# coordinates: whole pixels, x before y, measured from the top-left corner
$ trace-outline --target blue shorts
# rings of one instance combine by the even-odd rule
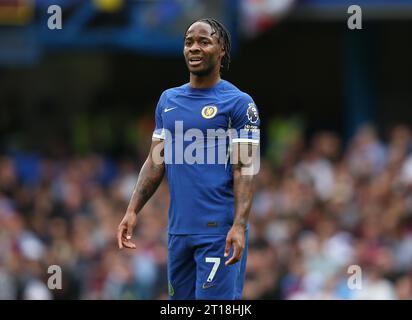
[[[225,261],[231,257],[233,252],[233,247],[228,257],[224,258],[224,253],[226,241],[226,235],[173,235],[169,234],[168,243],[168,265],[169,295],[171,300],[193,300],[197,299],[206,300],[211,300],[215,299],[224,300],[228,300],[241,299],[243,289],[246,265],[248,237],[247,231],[245,237],[246,238],[245,247],[241,260],[233,265],[225,266]]]

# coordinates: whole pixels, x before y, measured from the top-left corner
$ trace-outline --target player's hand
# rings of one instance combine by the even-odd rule
[[[119,249],[122,249],[123,247],[128,248],[135,249],[136,245],[131,241],[133,230],[136,224],[137,219],[137,215],[133,212],[128,211],[123,218],[119,225],[117,233],[117,237]]]
[[[241,259],[244,250],[245,244],[245,228],[241,226],[236,226],[234,225],[229,231],[227,235],[226,242],[226,244],[224,256],[226,257],[229,255],[231,246],[233,246],[233,255],[225,263],[226,266],[233,264],[237,262]]]

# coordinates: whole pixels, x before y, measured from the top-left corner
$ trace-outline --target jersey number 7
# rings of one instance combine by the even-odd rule
[[[205,260],[208,263],[214,263],[214,264],[210,273],[208,277],[207,282],[212,282],[216,274],[218,268],[220,264],[221,259],[218,257],[206,257]]]

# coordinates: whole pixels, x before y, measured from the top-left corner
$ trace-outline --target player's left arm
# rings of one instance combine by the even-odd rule
[[[234,198],[235,205],[234,222],[226,238],[225,257],[229,256],[230,248],[233,245],[233,254],[225,263],[225,265],[230,265],[236,263],[241,259],[245,246],[245,233],[248,219],[253,199],[255,188],[254,182],[258,164],[257,163],[259,160],[257,154],[259,150],[258,145],[250,143],[235,143],[233,150],[235,157],[233,168]]]
[[[226,237],[226,243],[224,256],[229,257],[230,249],[233,245],[233,254],[225,263],[227,266],[237,262],[241,259],[245,246],[245,240],[248,217],[252,204],[254,189],[254,178],[259,170],[260,158],[259,150],[260,136],[260,119],[257,107],[250,96],[246,94],[241,94],[230,115],[229,127],[231,127],[232,159],[234,199],[234,222]]]

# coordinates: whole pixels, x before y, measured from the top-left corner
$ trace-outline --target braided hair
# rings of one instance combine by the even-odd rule
[[[221,68],[228,70],[231,59],[230,56],[231,44],[231,40],[229,32],[227,30],[222,23],[221,23],[215,19],[211,18],[204,18],[196,21],[191,24],[187,29],[185,33],[185,35],[192,24],[196,22],[202,22],[206,23],[210,25],[212,29],[212,35],[216,33],[217,33],[219,41],[220,42],[222,42],[224,48],[225,54],[222,58],[221,63]]]

